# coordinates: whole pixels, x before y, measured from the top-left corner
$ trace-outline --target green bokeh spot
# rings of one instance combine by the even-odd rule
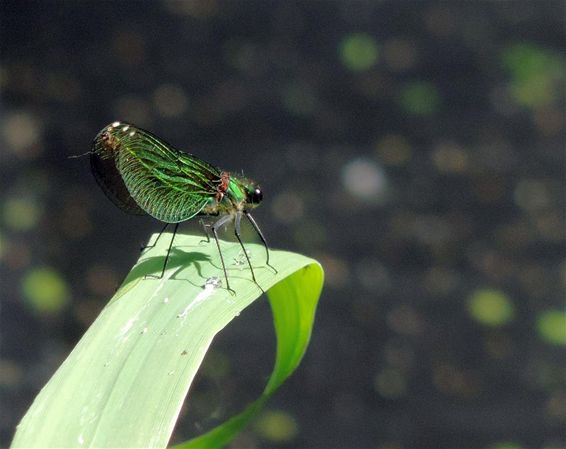
[[[529,107],[536,107],[549,105],[560,99],[557,88],[562,79],[562,74],[564,70],[564,65],[559,54],[550,50],[533,45],[520,43],[511,45],[502,52],[502,64],[511,75],[511,81],[509,87],[512,96],[517,103]]]
[[[26,231],[35,227],[40,217],[40,210],[35,201],[28,198],[20,198],[12,197],[7,199],[2,210],[3,214],[3,219],[7,227],[17,231]]]
[[[374,385],[377,391],[383,396],[389,398],[395,398],[404,396],[407,392],[407,383],[404,375],[396,369],[386,368],[377,375],[374,381]]]
[[[342,41],[339,48],[340,58],[343,64],[349,69],[353,71],[363,71],[370,68],[377,63],[379,53],[378,46],[374,38],[368,34],[362,33],[356,33],[346,36]]]
[[[288,413],[281,411],[267,411],[258,418],[255,424],[255,427],[258,434],[265,439],[273,442],[280,443],[288,442],[295,438],[297,434],[297,426],[293,417]]]
[[[220,381],[228,376],[232,368],[230,358],[219,350],[214,351],[210,351],[207,355],[207,363],[203,367],[202,372],[204,376]]]
[[[59,273],[50,268],[34,268],[25,275],[22,281],[22,293],[28,305],[35,311],[41,314],[48,313],[56,313],[65,307],[69,300],[69,290],[67,285]]]
[[[401,89],[399,100],[400,105],[406,112],[417,115],[429,115],[435,113],[438,109],[440,105],[440,97],[437,89],[432,83],[423,81],[409,83]]]
[[[505,49],[502,54],[502,59],[504,67],[510,72],[515,80],[530,80],[539,76],[543,73],[554,74],[560,71],[562,66],[560,56],[549,50],[530,44],[513,44]]]
[[[537,322],[537,329],[539,334],[542,339],[549,343],[559,345],[566,345],[566,311],[560,310],[547,310],[539,315]]]
[[[509,297],[500,291],[492,289],[482,289],[473,293],[468,302],[468,311],[473,319],[485,325],[496,327],[506,324],[513,320],[514,316],[514,307]]]

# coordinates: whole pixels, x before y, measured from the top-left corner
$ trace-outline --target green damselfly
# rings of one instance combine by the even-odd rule
[[[229,222],[234,221],[234,234],[242,249],[250,268],[253,281],[257,283],[253,268],[248,254],[241,239],[240,231],[242,215],[247,217],[265,247],[268,267],[269,263],[269,249],[265,238],[250,212],[259,205],[263,198],[262,189],[252,181],[216,167],[190,154],[177,150],[149,132],[127,123],[116,121],[102,129],[95,138],[90,153],[91,168],[95,178],[106,195],[114,204],[127,213],[151,216],[166,223],[157,238],[158,240],[168,225],[174,224],[174,230],[159,278],[163,276],[179,223],[197,216],[215,216],[219,217],[210,227],[218,249],[227,287],[231,291],[224,259],[218,238],[218,230]]]

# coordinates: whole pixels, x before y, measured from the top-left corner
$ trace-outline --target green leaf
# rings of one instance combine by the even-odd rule
[[[39,394],[18,427],[11,447],[42,448],[69,447],[132,447],[165,448],[169,440],[187,392],[215,335],[266,290],[271,305],[277,337],[277,354],[274,370],[263,394],[240,414],[210,432],[187,443],[183,447],[211,449],[221,447],[237,434],[300,363],[309,341],[316,307],[323,283],[323,270],[317,262],[302,255],[281,251],[270,251],[271,261],[277,272],[265,266],[265,249],[257,244],[245,245],[249,249],[259,287],[253,281],[238,244],[221,242],[231,286],[237,294],[207,284],[207,280],[217,276],[225,284],[215,242],[205,243],[197,236],[177,235],[166,273],[162,279],[144,279],[145,274],[159,273],[171,235],[163,234],[154,248],[146,250],[123,284],[62,365]]]

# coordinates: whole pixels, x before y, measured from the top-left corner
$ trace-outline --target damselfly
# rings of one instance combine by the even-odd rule
[[[197,216],[215,216],[219,217],[210,227],[218,249],[227,287],[230,291],[227,271],[218,238],[218,230],[229,222],[234,221],[234,233],[243,251],[251,271],[252,278],[257,284],[251,261],[241,239],[240,229],[242,216],[247,217],[264,245],[269,266],[269,249],[265,238],[250,212],[259,205],[263,198],[262,189],[252,181],[220,169],[190,154],[177,150],[149,132],[127,123],[117,121],[103,128],[94,140],[90,155],[92,172],[103,191],[114,204],[127,213],[142,215],[147,214],[165,223],[158,239],[169,224],[174,224],[173,235],[164,262],[160,278],[163,276],[179,223]]]

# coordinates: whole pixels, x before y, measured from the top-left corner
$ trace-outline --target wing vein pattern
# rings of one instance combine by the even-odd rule
[[[117,126],[109,125],[95,139],[92,158],[112,159],[130,196],[141,210],[159,220],[170,223],[185,221],[196,215],[215,197],[219,183],[221,183],[221,170],[194,156],[177,150],[150,133],[123,122]],[[121,207],[120,202],[125,203],[124,198],[112,197],[112,188],[104,185],[105,180],[97,179],[111,200]]]

